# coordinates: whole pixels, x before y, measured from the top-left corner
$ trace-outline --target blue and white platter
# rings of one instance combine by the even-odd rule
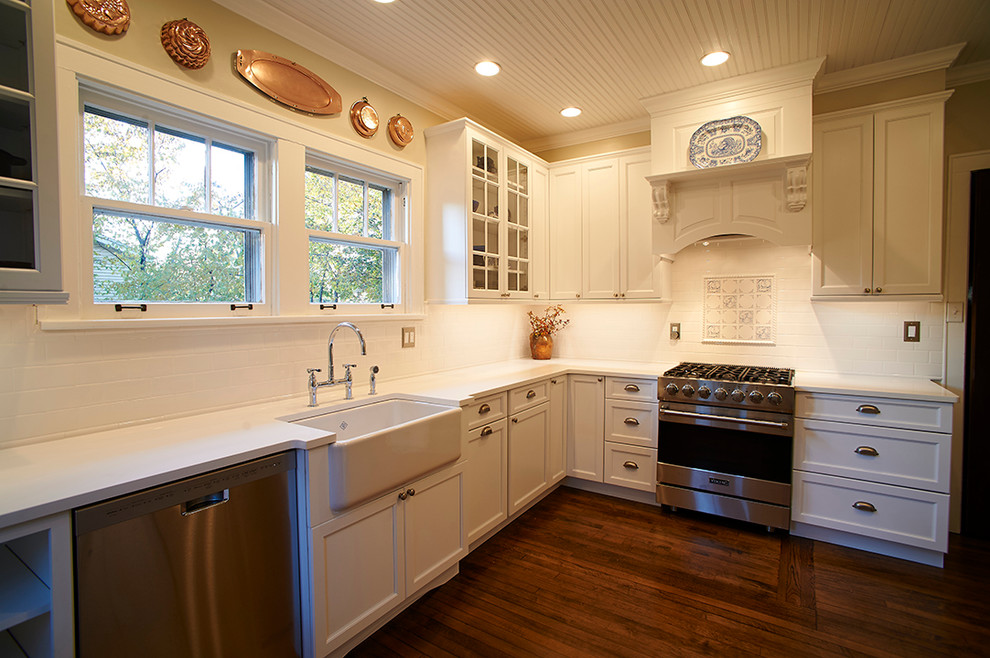
[[[743,115],[707,122],[699,127],[691,137],[689,147],[689,160],[696,168],[710,168],[725,165],[743,163],[754,160],[760,153],[762,146],[762,133],[760,125],[750,118]]]

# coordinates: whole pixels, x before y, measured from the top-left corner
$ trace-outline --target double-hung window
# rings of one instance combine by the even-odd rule
[[[305,180],[305,223],[308,235],[310,303],[324,305],[370,305],[399,309],[402,301],[401,284],[401,267],[405,246],[404,225],[404,186],[401,182],[310,156],[307,161]]]
[[[225,314],[248,307],[266,308],[266,245],[271,244],[269,142],[242,130],[156,107],[90,92],[82,95],[83,141],[83,221],[91,228],[92,246],[91,286],[84,281],[83,294],[90,289],[96,315],[114,315],[115,309],[135,307],[153,310],[148,315],[195,316]]]

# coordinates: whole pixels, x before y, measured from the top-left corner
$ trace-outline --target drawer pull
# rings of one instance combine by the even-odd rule
[[[861,455],[875,457],[879,455],[878,451],[874,448],[869,446],[859,446],[853,451],[856,453]]]
[[[630,392],[639,392],[640,390],[639,386],[634,384],[629,384],[625,385],[624,390]]]
[[[529,390],[526,395],[526,399],[531,399],[536,397],[536,392],[533,390]]]
[[[870,414],[874,415],[878,415],[882,412],[880,410],[877,406],[870,404],[865,404],[857,407],[856,411],[860,413]]]
[[[482,437],[488,436],[492,434],[493,430],[491,426],[486,426],[481,430],[480,435]]]
[[[634,461],[628,460],[623,463],[624,468],[632,470],[638,470],[639,466]]]
[[[628,425],[636,426],[640,425],[640,423],[638,419],[633,417],[628,417],[624,419],[624,423]]]
[[[483,414],[488,413],[492,410],[489,404],[485,403],[479,407],[478,412],[479,414]]]
[[[868,502],[862,501],[858,501],[852,504],[852,506],[856,510],[874,513],[877,511],[876,507],[872,504]]]

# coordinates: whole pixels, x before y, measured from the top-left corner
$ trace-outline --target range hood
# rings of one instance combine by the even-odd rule
[[[814,84],[823,67],[825,57],[715,82],[640,100],[651,115],[651,175],[646,178],[652,185],[654,253],[671,254],[695,242],[719,235],[734,234],[755,236],[780,245],[811,244],[811,212],[807,196],[807,173],[812,151],[812,100]],[[760,124],[763,145],[758,156],[749,162],[698,169],[689,160],[689,145],[693,134],[705,123],[744,115]]]

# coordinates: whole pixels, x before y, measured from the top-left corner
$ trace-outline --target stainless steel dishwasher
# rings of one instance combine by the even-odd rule
[[[298,542],[296,532],[295,454],[285,452],[81,508],[74,511],[75,537],[77,652],[81,658],[111,657],[270,658],[301,656],[301,639]]]

